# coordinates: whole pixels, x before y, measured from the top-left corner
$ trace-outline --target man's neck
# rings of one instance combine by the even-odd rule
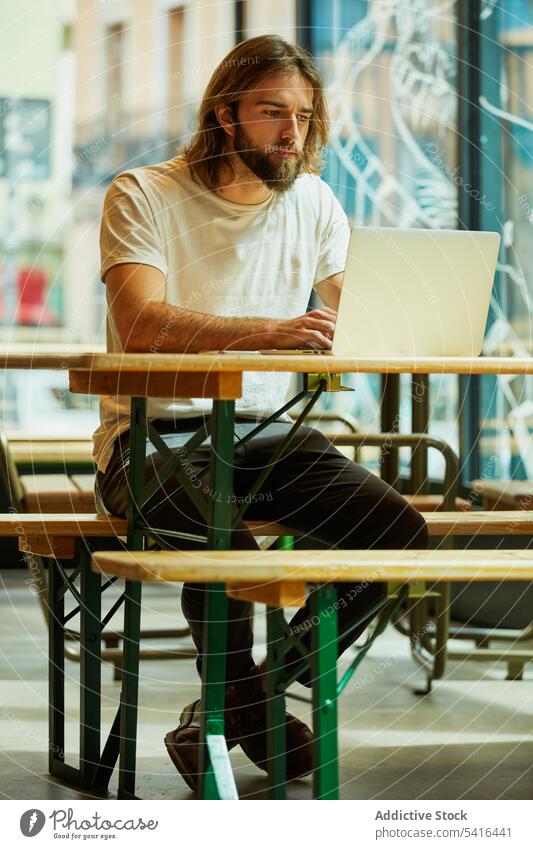
[[[215,193],[224,199],[234,203],[254,205],[262,203],[270,197],[273,192],[254,173],[247,168],[239,157],[234,155],[232,159],[233,173],[227,168],[222,167],[219,174],[219,185]]]

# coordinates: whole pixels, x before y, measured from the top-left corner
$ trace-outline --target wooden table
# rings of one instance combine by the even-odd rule
[[[128,516],[128,548],[138,550],[142,547],[145,528],[140,519],[140,510],[152,493],[149,485],[144,485],[146,438],[166,457],[159,486],[174,474],[194,501],[194,491],[176,459],[166,448],[146,417],[146,397],[192,397],[213,399],[209,428],[213,447],[210,470],[212,491],[222,496],[212,500],[206,520],[208,528],[207,548],[222,552],[229,549],[232,526],[231,500],[234,439],[235,400],[241,396],[243,372],[295,372],[307,375],[307,389],[298,394],[283,410],[311,395],[280,449],[279,457],[307,414],[323,392],[337,390],[342,373],[417,374],[505,374],[524,375],[533,373],[533,358],[389,358],[341,358],[320,354],[253,354],[249,353],[207,354],[114,354],[67,352],[60,353],[11,351],[0,348],[0,362],[7,368],[68,369],[70,390],[76,393],[131,395],[130,487],[133,495]],[[210,584],[206,596],[205,661],[202,678],[202,718],[201,739],[223,740],[223,728],[227,603],[224,584]],[[125,797],[134,796],[136,723],[138,677],[141,583],[127,578],[125,593],[125,627],[129,636],[125,643],[124,672],[120,714],[112,730],[112,737],[128,741],[121,759],[119,780],[120,794]],[[200,795],[204,798],[220,798],[213,767],[214,749],[202,744],[200,770],[201,778]],[[316,590],[326,604],[331,601],[328,586]],[[188,442],[193,447],[203,440],[205,433],[199,433]],[[227,761],[227,752],[219,747],[217,758]],[[248,438],[265,427],[263,422]],[[335,653],[328,647],[330,662]],[[329,693],[322,695],[329,702]],[[314,707],[321,709],[320,700]]]

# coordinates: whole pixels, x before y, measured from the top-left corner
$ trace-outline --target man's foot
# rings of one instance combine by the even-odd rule
[[[198,783],[199,763],[199,747],[201,708],[201,700],[199,699],[184,708],[180,716],[178,729],[167,733],[164,740],[168,753],[175,766],[191,789],[196,791]],[[236,732],[234,719],[230,711],[226,709],[225,713],[225,729],[226,741],[228,750],[234,748],[239,742]],[[226,708],[228,707],[228,696],[233,697],[232,693],[226,692]]]
[[[266,698],[260,684],[260,677],[254,674],[248,679],[226,687],[225,731],[228,751],[240,744],[245,753],[256,766],[267,771],[266,731]],[[196,790],[198,782],[199,759],[200,711],[201,701],[197,700],[182,710],[179,727],[165,736],[165,745],[172,761],[190,788]],[[309,774],[312,769],[312,754],[311,750],[312,732],[304,723],[286,712],[287,779],[291,780]]]
[[[249,678],[235,683],[234,687],[237,703],[232,712],[241,736],[239,743],[244,752],[255,765],[264,770],[268,771],[266,723],[266,696],[262,687],[263,677],[262,669],[256,667]],[[286,735],[286,759],[287,779],[291,780],[305,776],[312,771],[312,731],[300,720],[286,711],[285,717]]]

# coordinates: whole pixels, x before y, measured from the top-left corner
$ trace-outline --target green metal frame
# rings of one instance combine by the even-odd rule
[[[335,584],[322,584],[313,589],[310,598],[310,616],[313,622],[310,650],[303,644],[297,634],[292,633],[281,609],[267,606],[267,656],[266,660],[268,784],[269,799],[286,799],[286,766],[285,701],[287,697],[312,704],[313,728],[313,797],[317,799],[337,799],[339,795],[337,723],[337,700],[354,674],[375,640],[393,619],[407,595],[407,587],[400,588],[392,596],[385,596],[374,605],[371,611],[367,611],[342,634],[338,635],[337,592]],[[370,615],[378,615],[378,621],[365,643],[339,681],[336,672],[339,640],[361,625]],[[311,699],[287,692],[287,688],[308,669],[310,673]],[[301,663],[288,675],[285,669],[285,656],[294,647],[302,657]]]
[[[90,571],[90,549],[85,545],[80,553],[80,566],[70,577],[56,560],[50,564],[49,603],[52,614],[50,632],[50,771],[70,784],[105,793],[118,756],[119,760],[119,798],[135,798],[141,592],[142,582],[126,580],[124,593],[102,620],[101,605],[102,591],[112,580],[102,586],[100,577]],[[338,799],[337,698],[378,635],[396,613],[407,589],[377,603],[373,612],[380,615],[377,626],[342,679],[336,683],[337,635],[336,586],[328,584],[314,588],[310,600],[311,614],[319,624],[313,630],[310,651],[290,631],[281,610],[267,608],[268,651],[267,656],[267,744],[269,759],[269,796],[284,799],[286,779],[285,697],[302,698],[286,691],[292,682],[309,668],[312,682],[314,798]],[[205,615],[205,652],[202,662],[199,798],[207,799],[238,799],[224,734],[224,708],[228,601],[224,584],[212,584],[207,587]],[[215,400],[209,426],[212,447],[210,469],[211,496],[206,518],[208,529],[207,547],[216,550],[229,550],[233,526],[244,516],[244,510],[232,511],[234,446],[252,438],[278,416],[280,411],[234,444],[235,402]],[[180,487],[196,492],[181,467],[189,451],[207,438],[206,428],[200,429],[177,455],[172,455],[147,420],[146,398],[132,398],[129,481],[128,549],[141,550],[150,527],[147,523],[147,505],[154,489],[144,481],[147,440],[151,442],[164,458],[164,474],[177,476]],[[66,764],[64,756],[64,642],[67,622],[78,609],[81,617],[80,762],[79,770]],[[105,744],[101,751],[101,630],[122,602],[124,606],[124,658],[120,704]],[[321,380],[290,430],[271,457],[268,466],[252,488],[257,491],[286,450],[327,385]],[[303,659],[296,670],[287,676],[284,660],[289,649],[296,645]],[[79,606],[65,615],[65,592],[72,593]],[[287,409],[310,393],[303,391],[282,409]],[[74,578],[80,574],[80,590],[75,589]]]
[[[224,584],[211,584],[206,587],[204,618],[204,641],[205,651],[202,660],[202,682],[200,748],[199,797],[205,799],[238,799],[224,734],[224,706],[226,679],[227,618],[228,602]],[[208,548],[219,551],[228,550],[231,542],[234,444],[235,401],[214,401],[211,428],[212,448],[210,470],[211,495],[208,522]]]
[[[491,104],[500,104],[501,49],[499,35],[500,0],[496,0],[490,15],[482,16],[482,0],[459,0],[457,7],[458,82],[458,160],[464,184],[473,186],[477,192],[468,192],[458,189],[458,227],[472,230],[500,230],[502,210],[501,157],[501,130],[500,119],[481,107],[480,97],[485,97]],[[463,484],[468,487],[471,481],[480,477],[480,422],[489,416],[486,401],[497,380],[496,376],[467,375],[459,377],[459,391],[460,429]],[[498,271],[494,282],[497,295],[500,284]],[[482,203],[480,199],[485,196],[491,199],[491,204]],[[490,310],[488,324],[492,324],[493,314]]]
[[[433,589],[435,609],[433,617],[429,616],[427,601],[428,593],[423,594],[421,598],[413,600],[408,613],[410,625],[405,629],[400,620],[396,620],[395,624],[400,632],[411,638],[411,649],[414,660],[421,667],[425,674],[425,686],[416,690],[417,694],[426,694],[430,692],[433,680],[443,677],[446,664],[451,596],[449,583],[441,583]],[[412,448],[413,455],[425,453],[431,448],[439,451],[443,456],[445,463],[445,471],[443,483],[443,510],[454,511],[459,479],[459,459],[449,444],[443,440],[424,433],[405,434],[385,433],[381,434],[339,434],[332,439],[335,445],[360,447],[364,445],[380,447],[385,443],[388,451],[406,447]],[[454,543],[452,538],[440,541],[440,547],[451,547]],[[417,474],[428,465],[425,459],[418,468]]]
[[[100,750],[101,723],[101,632],[106,623],[123,601],[122,595],[102,620],[102,593],[115,582],[111,579],[102,585],[99,576],[90,570],[90,548],[78,541],[78,565],[69,576],[64,566],[54,558],[49,558],[48,598],[49,614],[49,770],[52,775],[74,786],[99,793],[106,788],[113,767],[105,769],[106,760]],[[80,712],[79,767],[75,768],[65,762],[65,639],[70,636],[67,624],[78,612],[80,616]],[[72,596],[76,604],[69,612],[65,613],[65,600]],[[106,544],[106,539],[93,539],[90,544],[97,549]],[[79,591],[74,583],[79,574],[80,581]],[[104,754],[109,757],[109,750]]]
[[[182,467],[189,453],[207,437],[207,429],[203,425],[182,450],[173,454],[147,419],[146,398],[132,398],[129,473],[130,502],[128,520],[128,549],[141,550],[146,533],[157,531],[147,521],[154,508],[146,508],[155,491],[153,484],[145,484],[144,475],[147,438],[165,460],[157,481],[160,488],[172,475],[178,479],[180,489],[184,489],[205,517],[208,528],[208,539],[194,534],[195,539],[207,542],[208,547],[217,550],[229,550],[232,530],[244,511],[232,514],[233,462],[235,447],[251,439],[292,406],[310,393],[302,391],[234,445],[235,405],[233,401],[214,400],[209,426],[212,447],[210,468],[197,476],[202,479],[209,470],[211,493],[208,512]],[[202,699],[201,710],[199,796],[205,799],[229,799],[237,796],[224,735],[224,705],[228,600],[223,583],[208,585],[205,604],[205,653],[202,670]],[[119,798],[135,798],[135,779],[141,595],[141,582],[126,580],[124,595],[124,654],[122,687],[119,711],[111,729],[101,761],[95,770],[99,780],[106,787],[119,749]],[[325,383],[321,382],[285,438],[275,452],[260,481],[255,482],[253,490],[257,491],[291,442],[304,419],[325,389]],[[189,540],[192,535],[164,530],[165,534]]]

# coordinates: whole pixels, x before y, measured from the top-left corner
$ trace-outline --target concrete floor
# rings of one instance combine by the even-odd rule
[[[421,674],[410,659],[407,640],[391,628],[378,640],[340,700],[340,769],[343,799],[531,799],[533,795],[533,664],[526,668],[525,681],[505,681],[506,665],[468,662],[450,662],[446,679],[436,683],[430,696],[414,696],[414,689],[423,683]],[[0,798],[65,800],[85,797],[47,776],[47,637],[41,612],[26,583],[27,572],[3,572],[0,609]],[[141,669],[137,792],[141,797],[159,799],[189,799],[193,796],[167,757],[163,742],[165,732],[176,727],[181,707],[196,698],[199,691],[193,660],[142,662]],[[174,627],[182,622],[174,588],[153,586],[144,591],[144,626]],[[265,777],[237,747],[231,755],[241,798],[266,798]],[[67,661],[69,684],[67,696],[67,749],[73,753],[69,760],[75,764],[78,666]],[[105,665],[103,677],[104,728],[116,711],[120,685],[112,681],[111,667]],[[301,799],[311,798],[311,779],[291,783],[288,798]],[[264,644],[264,618],[260,607],[256,615],[257,655],[261,657]],[[310,720],[306,704],[292,700],[288,708],[303,719]],[[342,670],[352,655],[349,651],[340,665]],[[116,783],[111,783],[110,796],[116,795]]]

